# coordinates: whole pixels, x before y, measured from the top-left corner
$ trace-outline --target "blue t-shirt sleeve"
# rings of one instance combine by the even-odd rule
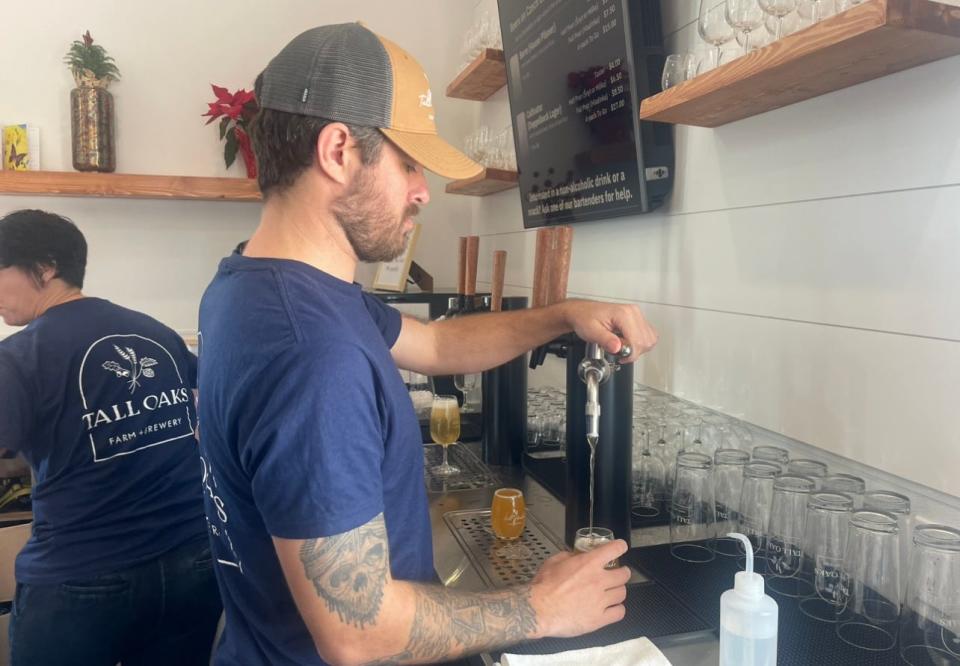
[[[261,396],[249,436],[244,437],[239,459],[251,483],[254,499],[268,532],[277,538],[304,539],[335,535],[361,526],[384,510],[381,470],[384,454],[384,438],[377,378],[365,353],[350,343],[336,343],[319,348],[302,345],[294,347],[273,361],[260,386]]]
[[[383,302],[378,298],[363,291],[363,296],[366,307],[386,343],[388,348],[392,347],[399,336],[402,323],[402,318],[399,311]]]
[[[20,451],[26,448],[32,421],[32,403],[29,392],[29,388],[23,375],[16,365],[6,354],[0,354],[0,422],[0,448]]]

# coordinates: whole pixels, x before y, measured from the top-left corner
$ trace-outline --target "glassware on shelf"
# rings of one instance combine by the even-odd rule
[[[716,511],[717,538],[713,547],[717,555],[738,558],[741,554],[740,541],[725,536],[726,534],[737,531],[738,527],[739,506],[742,492],[744,467],[749,461],[749,453],[734,449],[717,449],[714,455],[714,476]]]
[[[417,415],[418,419],[426,419],[430,417],[433,398],[433,390],[431,380],[425,375],[410,371],[407,380],[408,392]]]
[[[773,593],[792,598],[801,598],[809,595],[812,590],[810,583],[801,574],[803,555],[802,546],[807,505],[809,497],[816,487],[816,482],[806,476],[782,475],[775,480],[769,522],[765,542],[765,556],[769,577],[766,585]]]
[[[773,462],[782,466],[786,466],[789,461],[789,452],[785,449],[779,447],[766,445],[759,445],[752,448],[752,460],[759,461]]]
[[[670,551],[673,556],[681,560],[697,563],[707,562],[714,559],[715,517],[715,503],[712,470],[713,462],[710,457],[699,453],[681,453],[677,456],[676,479],[670,505]]]
[[[899,631],[900,655],[910,666],[955,666],[960,663],[960,530],[945,525],[922,525],[914,529],[913,544],[908,577],[907,593],[903,603]]]
[[[764,13],[757,0],[726,0],[725,7],[726,20],[735,29],[743,34],[742,45],[746,54],[752,50],[751,39],[751,33],[764,25]]]
[[[748,537],[753,546],[755,555],[760,553],[765,543],[765,537],[770,515],[775,478],[781,474],[781,467],[774,463],[760,461],[747,464],[744,468],[744,479],[741,494],[738,531]],[[757,558],[756,572],[761,573],[766,572],[761,558]]]
[[[691,69],[692,55],[688,53],[669,54],[665,60],[661,81],[662,89],[666,90],[687,80]]]
[[[823,20],[837,12],[836,3],[832,0],[799,0],[798,7],[798,13],[801,18],[813,24]]]
[[[469,374],[454,375],[454,387],[463,394],[463,400],[462,411],[465,413],[473,411],[470,400],[470,396],[478,384],[480,375],[473,373]]]
[[[905,573],[910,565],[913,546],[913,533],[911,515],[911,501],[909,497],[889,490],[877,490],[863,493],[862,508],[883,511],[897,516],[900,531],[901,553],[901,565]],[[902,575],[901,580],[901,599],[906,600],[907,575]]]
[[[840,599],[840,578],[849,530],[849,522],[854,503],[850,497],[838,493],[820,492],[811,495],[807,504],[803,544],[803,568],[802,577],[810,583],[812,590],[800,603],[800,610],[809,617],[823,622],[836,623],[837,610]]]
[[[633,476],[633,497],[631,509],[632,515],[639,518],[653,518],[660,515],[663,505],[663,486],[665,473],[662,462],[651,452],[649,445],[649,430],[644,430],[640,436],[639,442],[641,446],[640,453],[634,463]]]
[[[791,474],[810,477],[819,480],[827,476],[828,472],[828,467],[825,463],[811,459],[794,459],[787,464],[786,473]]]
[[[776,40],[782,39],[783,34],[783,26],[784,18],[796,10],[798,4],[798,0],[758,0],[761,8],[764,12],[775,19],[775,30],[771,32]]]
[[[725,5],[717,3],[717,0],[701,0],[698,18],[698,33],[703,40],[715,48],[713,61],[717,67],[722,61],[721,54],[723,45],[734,39],[735,33],[733,26],[727,22],[725,14]]]
[[[837,610],[836,634],[842,641],[859,648],[875,652],[891,650],[896,645],[900,612],[899,588],[899,531],[896,517],[891,514],[870,510],[860,510],[853,513],[850,520],[850,529],[841,572]]]
[[[836,474],[831,474],[821,479],[820,485],[820,489],[825,492],[836,492],[846,494],[853,498],[855,510],[861,508],[864,494],[866,490],[866,482],[861,478],[853,475],[840,473]]]

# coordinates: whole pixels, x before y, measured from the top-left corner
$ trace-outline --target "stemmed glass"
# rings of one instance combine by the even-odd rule
[[[724,6],[717,5],[715,0],[701,0],[698,22],[698,32],[702,39],[715,47],[715,62],[718,67],[720,63],[722,46],[734,38],[735,34],[733,26],[726,20]]]
[[[430,421],[430,430],[432,441],[443,446],[443,460],[441,464],[431,469],[434,475],[441,477],[451,476],[459,473],[460,469],[448,463],[448,448],[451,444],[455,443],[460,435],[460,415],[458,403],[456,397],[447,395],[437,395],[433,398]]]
[[[731,26],[744,33],[743,45],[745,54],[751,51],[750,32],[763,25],[764,14],[757,0],[726,0],[725,7],[726,20]]]
[[[454,376],[454,384],[457,390],[464,395],[462,408],[463,412],[468,412],[472,411],[470,404],[470,395],[477,385],[478,374],[460,374]]]
[[[797,8],[798,0],[759,0],[759,5],[764,12],[776,18],[776,30],[774,31],[775,39],[780,40],[783,34],[783,23],[784,17],[791,13]]]

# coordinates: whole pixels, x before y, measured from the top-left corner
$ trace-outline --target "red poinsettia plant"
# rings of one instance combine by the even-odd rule
[[[208,103],[209,110],[201,116],[208,117],[207,125],[219,118],[220,138],[225,141],[224,152],[225,163],[228,168],[234,163],[237,153],[241,154],[245,164],[248,178],[257,178],[257,168],[248,133],[247,127],[259,108],[253,91],[241,89],[233,93],[223,87],[211,85],[216,98],[216,102]]]

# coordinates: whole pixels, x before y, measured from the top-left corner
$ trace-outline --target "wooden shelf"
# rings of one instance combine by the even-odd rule
[[[486,168],[483,172],[472,178],[454,181],[446,184],[446,192],[452,194],[479,196],[485,196],[518,187],[518,176],[517,172],[491,168]]]
[[[454,79],[447,87],[446,92],[447,97],[479,101],[483,101],[502,88],[507,83],[504,51],[497,49],[487,48]]]
[[[233,201],[248,202],[261,201],[260,193],[255,180],[242,178],[199,177],[97,173],[38,171],[8,171],[0,171],[0,194],[59,196],[90,196],[128,198]]]
[[[865,0],[861,4],[642,101],[639,117],[644,120],[709,127],[715,127],[932,61],[960,54],[960,7],[929,0]],[[889,100],[893,105],[910,100]]]

